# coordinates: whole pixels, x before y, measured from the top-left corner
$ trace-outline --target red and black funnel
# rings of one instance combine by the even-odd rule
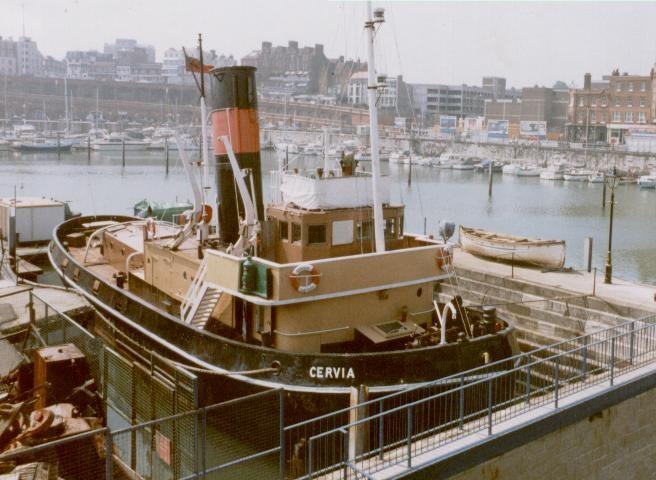
[[[214,69],[210,72],[211,78],[211,108],[213,131],[213,140],[216,163],[216,177],[219,207],[219,223],[221,240],[225,244],[235,243],[239,236],[239,211],[243,212],[241,201],[238,197],[232,170],[225,146],[219,139],[220,136],[228,136],[240,168],[249,168],[252,172],[255,192],[251,192],[258,216],[261,221],[264,215],[263,206],[257,98],[254,67],[235,66]],[[250,182],[246,181],[248,188],[250,188]]]

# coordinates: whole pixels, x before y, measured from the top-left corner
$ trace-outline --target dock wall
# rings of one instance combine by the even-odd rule
[[[616,388],[545,417],[506,434],[494,437],[476,447],[459,452],[437,463],[426,466],[408,474],[404,478],[425,479],[450,478],[456,480],[551,479],[640,479],[653,478],[656,461],[656,417],[653,406],[656,401],[656,372],[644,376],[633,382]]]

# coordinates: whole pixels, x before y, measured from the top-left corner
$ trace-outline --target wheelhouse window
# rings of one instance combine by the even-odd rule
[[[371,222],[369,221],[364,221],[362,222],[358,222],[357,227],[357,239],[360,240],[370,239],[371,237]]]
[[[289,223],[285,221],[280,221],[279,224],[279,231],[280,239],[286,241],[290,240],[289,239]]]
[[[389,239],[393,239],[396,238],[397,234],[396,222],[396,218],[387,218],[389,219],[385,219],[385,238]]]
[[[297,223],[292,223],[292,242],[300,242],[301,240],[301,231],[302,233],[301,225]]]
[[[308,225],[308,245],[318,244],[322,244],[326,243],[327,233],[327,227],[324,223],[319,225]]]

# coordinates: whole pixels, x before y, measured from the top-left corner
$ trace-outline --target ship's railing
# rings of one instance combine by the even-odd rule
[[[484,372],[473,370],[450,378],[460,380],[457,386],[440,388],[423,386],[413,390],[414,395],[404,392],[363,403],[339,413],[286,428],[286,444],[296,441],[302,443],[305,449],[302,478],[367,478],[379,471],[377,478],[384,478],[383,470],[401,464],[411,469],[415,457],[475,435],[490,435],[507,421],[547,406],[557,410],[567,398],[598,386],[613,387],[618,377],[656,362],[656,323],[632,321],[621,325],[519,356],[521,362],[508,369]],[[342,423],[345,412],[348,419]]]

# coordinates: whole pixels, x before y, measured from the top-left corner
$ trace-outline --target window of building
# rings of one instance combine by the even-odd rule
[[[284,221],[280,221],[279,224],[279,231],[280,239],[286,241],[288,241],[289,237],[289,226],[288,222]]]
[[[634,97],[630,96],[628,97],[627,98],[627,107],[632,108],[633,104],[633,98]]]
[[[631,92],[633,91],[633,82],[628,82],[628,91]]]
[[[641,92],[645,92],[646,90],[646,81],[641,81],[640,84],[640,90]]]
[[[300,242],[301,240],[301,231],[302,233],[301,225],[297,223],[292,223],[292,242]]]
[[[606,117],[605,113],[601,112],[600,115],[600,122],[601,124],[605,124],[606,122]]]
[[[645,112],[638,112],[638,122],[641,123],[645,123]]]
[[[592,96],[591,99],[590,103],[592,107],[596,106],[597,102],[597,98],[596,96]]]
[[[612,121],[615,122],[619,122],[620,120],[620,112],[616,111],[612,112]]]
[[[592,123],[596,123],[596,112],[594,111],[593,110],[590,114],[590,122]]]
[[[632,123],[632,112],[628,111],[626,112],[625,113],[625,123]]]
[[[646,103],[646,97],[642,96],[640,98],[640,107],[643,108],[645,107]]]
[[[619,97],[615,97],[615,107],[620,107],[621,105],[621,98]]]
[[[578,111],[577,114],[577,122],[579,123],[583,123],[583,118],[584,116],[582,111]]]
[[[607,105],[607,98],[606,96],[602,96],[601,99],[601,105],[602,107],[606,107]]]
[[[617,92],[621,92],[622,90],[622,86],[621,82],[617,82],[616,85],[616,90]]]
[[[396,238],[396,218],[387,218],[389,219],[385,219],[385,237],[388,239],[392,239]]]
[[[584,104],[583,96],[579,96],[578,99],[578,106],[583,108]]]
[[[308,244],[312,245],[313,244],[322,244],[326,243],[327,233],[327,227],[324,223],[319,225],[308,225]]]

